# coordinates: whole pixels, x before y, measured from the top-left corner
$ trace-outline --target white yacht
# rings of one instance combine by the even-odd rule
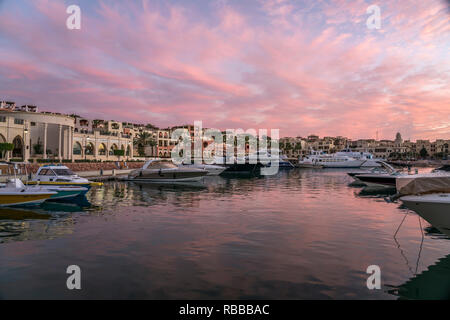
[[[364,160],[360,167],[364,168],[365,167],[380,167],[380,165],[379,161],[382,161],[382,159],[376,159],[371,153],[367,152],[359,152],[353,151],[349,149],[345,149],[341,151],[334,154],[337,156],[346,156],[359,160]]]
[[[406,207],[414,211],[431,224],[445,234],[450,235],[450,172],[437,171],[432,173],[418,174],[399,177],[396,182],[397,192],[401,196],[400,199]]]
[[[442,232],[450,236],[450,193],[432,193],[434,194],[418,195],[413,195],[401,197],[400,199],[406,207],[414,211],[424,219]]]
[[[312,153],[299,161],[299,166],[303,166],[303,165],[312,167],[316,166],[320,166],[324,168],[360,168],[361,166],[366,160],[353,158],[347,155],[330,154],[326,154],[316,151],[312,151]]]

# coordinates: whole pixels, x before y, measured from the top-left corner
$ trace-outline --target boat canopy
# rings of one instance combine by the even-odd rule
[[[402,176],[397,177],[396,184],[397,192],[402,195],[413,195],[431,193],[450,193],[450,174],[445,173],[441,174],[433,173],[427,174],[422,174]]]
[[[165,160],[150,160],[146,162],[142,168],[143,170],[150,169],[169,169],[178,168],[178,166],[173,163],[173,162]]]

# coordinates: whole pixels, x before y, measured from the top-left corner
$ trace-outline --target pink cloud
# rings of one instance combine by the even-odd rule
[[[419,0],[410,5],[392,1],[382,6],[382,31],[368,30],[365,25],[367,2],[334,1],[330,3],[319,1],[302,8],[288,0],[260,1],[258,7],[242,9],[228,5],[205,8],[169,4],[159,7],[152,1],[129,4],[105,1],[90,9],[83,10],[82,30],[73,32],[65,29],[65,7],[63,2],[40,0],[31,5],[36,10],[32,15],[18,5],[6,1],[9,14],[0,10],[0,34],[10,50],[0,53],[0,97],[16,100],[20,103],[36,103],[44,109],[70,113],[76,111],[86,116],[115,118],[121,120],[153,123],[162,127],[200,120],[208,127],[229,128],[280,128],[282,135],[345,135],[353,138],[374,136],[377,130],[382,131],[382,138],[392,138],[399,129],[409,138],[450,138],[450,66],[446,41],[450,32],[447,9],[444,2],[435,1],[425,6]]]

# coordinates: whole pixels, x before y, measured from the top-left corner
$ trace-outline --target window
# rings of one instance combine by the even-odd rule
[[[101,155],[106,155],[106,148],[104,144],[100,144],[98,150],[98,154]]]
[[[76,155],[81,155],[82,153],[82,149],[80,143],[76,142],[73,147],[73,154]]]
[[[22,119],[14,119],[14,124],[23,125],[24,124],[24,120]]]
[[[56,175],[54,173],[51,169],[42,169],[39,174],[39,175],[48,176],[52,176]]]
[[[94,147],[92,143],[89,143],[85,148],[85,155],[93,155],[94,153]]]
[[[0,122],[6,122],[6,117],[5,116],[1,116],[0,118]]]
[[[63,176],[74,175],[74,173],[69,169],[54,169],[54,172],[58,175]]]

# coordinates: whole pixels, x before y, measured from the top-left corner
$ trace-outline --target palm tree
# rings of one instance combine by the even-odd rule
[[[138,152],[139,156],[145,156],[145,147],[148,146],[152,146],[152,147],[156,145],[156,141],[155,141],[150,133],[143,131],[145,132],[140,133],[135,137],[133,142],[138,148]]]

